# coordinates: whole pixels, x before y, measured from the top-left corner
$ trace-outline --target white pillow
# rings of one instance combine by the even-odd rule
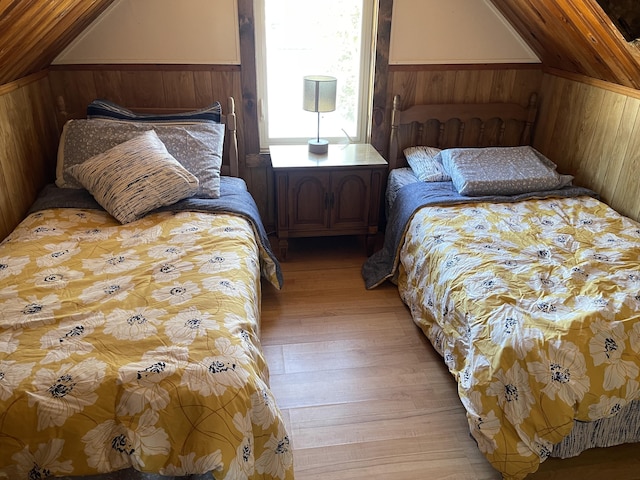
[[[427,182],[451,181],[451,177],[447,173],[438,155],[442,151],[438,148],[426,146],[416,146],[414,147],[409,147],[403,150],[405,156],[407,161],[415,175],[420,181]]]
[[[138,219],[148,212],[159,207],[172,204],[180,200],[194,195],[198,190],[198,179],[187,170],[171,155],[152,129],[138,136],[90,158],[82,163],[71,167],[71,173],[94,197],[99,204],[121,223],[127,223]]]

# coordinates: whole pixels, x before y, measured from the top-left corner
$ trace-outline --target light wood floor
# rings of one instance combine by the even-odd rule
[[[356,237],[291,240],[287,261],[282,263],[285,284],[281,292],[264,283],[262,339],[271,373],[271,385],[288,424],[293,446],[296,480],[358,480],[362,479],[423,480],[492,480],[501,478],[484,458],[469,435],[467,424],[454,381],[429,343],[412,321],[394,286],[388,283],[370,292],[364,289],[360,269],[365,257],[363,243]],[[541,480],[640,479],[640,447],[636,445],[595,450],[569,460],[550,459],[529,479]]]

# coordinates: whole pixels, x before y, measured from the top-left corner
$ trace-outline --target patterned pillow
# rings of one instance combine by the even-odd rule
[[[114,217],[123,224],[139,219],[148,212],[159,207],[172,204],[180,200],[194,195],[198,188],[198,180],[171,156],[154,131],[150,130],[105,152],[99,154],[71,168],[71,172],[77,179],[94,197],[98,203]]]
[[[438,156],[441,150],[434,147],[424,146],[408,147],[403,151],[408,163],[416,176],[420,181],[427,182],[431,182],[450,181],[451,179],[445,170]]]
[[[193,111],[165,114],[138,114],[117,104],[107,100],[101,99],[96,99],[87,106],[86,118],[126,121],[180,124],[206,123],[210,122],[217,123],[221,123],[221,115],[222,111],[220,103],[216,102],[205,108]]]
[[[224,124],[204,123],[188,125],[172,125],[113,121],[94,119],[69,120],[65,125],[59,143],[56,173],[56,186],[63,188],[83,188],[70,172],[70,168],[83,162],[87,159],[150,130],[154,130],[171,155],[192,174],[199,180],[199,189],[195,196],[199,198],[220,198],[220,171],[224,139]]]
[[[440,153],[445,169],[450,175],[455,188],[460,194],[470,196],[495,195],[514,195],[522,193],[552,190],[560,188],[571,183],[573,177],[569,175],[561,175],[556,172],[556,165],[530,146],[513,147],[455,148],[444,150]]]

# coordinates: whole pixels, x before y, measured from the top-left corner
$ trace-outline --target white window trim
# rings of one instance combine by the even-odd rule
[[[360,143],[369,142],[371,138],[371,122],[373,103],[373,85],[375,65],[376,40],[375,33],[378,21],[378,0],[363,0],[363,16],[364,22],[361,40],[361,54],[360,64],[361,72],[367,72],[360,76],[359,127],[355,137],[326,137],[331,142],[350,143]],[[264,0],[254,0],[255,40],[258,125],[261,151],[267,151],[269,145],[282,144],[299,144],[304,142],[302,138],[281,138],[272,140],[268,139],[267,121],[268,117],[267,87],[266,82],[267,76],[265,30],[266,25]],[[320,5],[322,0],[317,0]]]

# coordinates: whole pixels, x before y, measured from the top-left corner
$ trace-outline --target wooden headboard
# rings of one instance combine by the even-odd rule
[[[222,163],[221,174],[237,177],[239,176],[238,148],[237,135],[237,125],[235,109],[235,101],[233,97],[228,97],[226,109],[222,107],[222,116],[221,120],[225,125],[225,139]],[[194,109],[178,108],[152,108],[146,107],[124,106],[134,112],[148,114],[178,113]],[[58,97],[58,112],[61,118],[65,121],[76,117],[67,112],[62,97]]]
[[[400,95],[394,96],[388,159],[389,170],[407,165],[403,152],[406,147],[422,145],[441,148],[530,145],[532,132],[537,113],[537,94],[530,95],[529,105],[525,106],[513,103],[451,104],[427,104],[411,106],[403,110]]]

